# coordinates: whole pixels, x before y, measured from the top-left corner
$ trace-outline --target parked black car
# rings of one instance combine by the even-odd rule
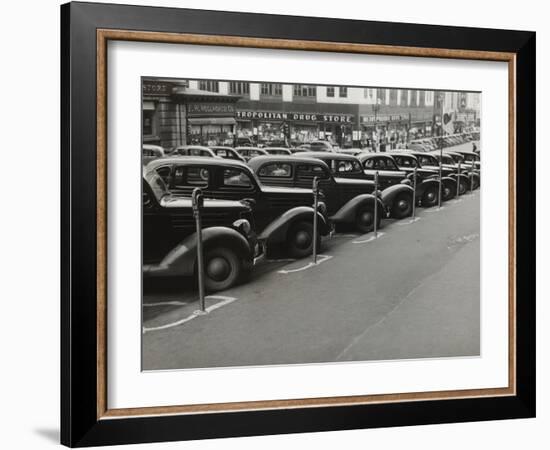
[[[456,188],[456,180],[459,179],[459,195],[463,195],[468,190],[470,182],[468,176],[468,171],[466,167],[461,167],[461,174],[459,178],[458,173],[458,167],[455,168],[444,165],[441,168],[443,177],[448,177],[453,179],[455,183],[455,190]],[[419,164],[424,168],[439,172],[440,167],[439,160],[432,153],[412,151],[407,152],[416,157]]]
[[[216,156],[226,159],[236,160],[240,161],[245,162],[245,160],[234,148],[225,146],[211,146],[210,149],[214,152]]]
[[[466,177],[469,188],[473,190],[478,188],[480,185],[480,176],[479,172],[475,170],[471,172],[471,164],[465,163],[461,163],[460,168],[462,175]],[[445,152],[434,151],[429,153],[442,163],[443,168],[452,169],[456,174],[458,171],[458,163],[454,160],[452,156]]]
[[[372,194],[374,191],[374,181],[365,181],[369,178],[364,172],[361,163],[357,157],[348,154],[328,152],[309,152],[298,155],[304,157],[318,159],[326,163],[334,179],[334,183],[341,186],[345,185],[345,189],[350,190],[350,186],[354,183],[359,192]],[[406,187],[407,182],[381,190],[380,196],[387,208],[389,216],[393,218],[400,219],[409,216],[412,212],[412,188]]]
[[[372,193],[372,183],[366,180],[341,178],[337,180],[333,177],[327,164],[320,160],[299,155],[292,156],[262,156],[251,159],[249,164],[264,185],[299,188],[311,187],[316,176],[319,180],[319,188],[327,207],[328,214],[331,221],[336,224],[343,224],[354,225],[357,230],[365,233],[371,231],[374,227],[374,205],[378,204],[378,222],[387,215],[388,211],[385,203],[380,196],[375,204],[375,197]],[[408,186],[402,185],[411,195],[412,189]],[[392,195],[396,195],[403,189],[395,189]]]
[[[191,199],[174,195],[169,192],[164,182],[154,169],[146,168],[143,173],[142,189],[143,231],[142,235],[143,253],[143,276],[148,277],[190,276],[196,275],[197,239]],[[204,247],[205,286],[210,292],[226,289],[246,278],[252,268],[256,239],[251,224],[252,219],[251,206],[245,202],[226,200],[215,200],[205,199],[202,211],[202,235]]]
[[[180,196],[190,196],[194,188],[200,187],[207,198],[230,200],[244,200],[253,205],[252,210],[253,220],[252,225],[257,234],[258,240],[266,251],[276,245],[283,245],[291,257],[305,257],[313,251],[313,189],[279,188],[262,185],[249,166],[241,162],[218,158],[175,158],[159,159],[147,166],[147,170],[154,170],[162,177],[171,192]],[[329,223],[322,213],[318,213],[318,236],[324,236],[330,233]],[[323,203],[320,209],[324,210]]]
[[[363,166],[364,172],[370,180],[374,180],[376,171],[378,174],[378,181],[381,190],[391,186],[402,183],[404,179],[410,180],[407,176],[407,172],[399,168],[394,158],[386,153],[374,153],[372,154],[362,154],[358,156]],[[425,207],[431,207],[438,204],[439,192],[439,185],[436,183],[428,182],[423,190],[422,194],[418,199],[421,205]]]
[[[422,204],[426,195],[430,196],[432,191],[436,191],[435,199],[439,193],[439,169],[435,167],[426,168],[421,165],[417,157],[410,153],[404,152],[390,152],[389,154],[395,161],[399,169],[405,172],[412,182],[414,174],[414,170],[416,167],[416,194]],[[451,178],[442,172],[442,200],[446,201],[455,197],[457,193],[456,178]]]
[[[267,155],[267,152],[263,149],[255,147],[236,147],[235,149],[239,154],[246,162],[252,158],[256,156],[263,155]]]

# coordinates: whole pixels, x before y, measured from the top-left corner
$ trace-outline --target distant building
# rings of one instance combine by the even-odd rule
[[[232,82],[215,80],[190,80],[182,81],[151,79],[143,82],[143,131],[144,141],[168,147],[190,143],[209,145],[217,144],[234,145],[242,141],[258,144],[284,141],[297,144],[315,139],[327,139],[342,147],[378,145],[390,147],[413,138],[446,133],[450,128],[458,130],[479,123],[480,93],[444,92],[429,90],[333,86],[298,85],[275,83]]]

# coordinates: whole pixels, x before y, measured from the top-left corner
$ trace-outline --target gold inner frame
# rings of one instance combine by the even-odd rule
[[[211,413],[254,410],[299,408],[430,400],[439,400],[482,397],[511,396],[516,394],[516,190],[515,184],[516,164],[515,130],[516,126],[515,91],[516,81],[516,53],[362,44],[350,43],[254,38],[231,36],[165,33],[107,29],[97,29],[97,234],[97,419],[110,419],[120,417],[177,414]],[[509,258],[509,299],[508,386],[501,388],[438,391],[367,395],[218,403],[192,405],[157,406],[134,408],[107,409],[107,289],[107,218],[107,176],[107,44],[108,40],[114,40],[260,48],[387,55],[395,56],[428,57],[499,61],[508,63],[509,83],[508,93],[509,97],[509,146],[508,201],[509,209],[508,236]]]

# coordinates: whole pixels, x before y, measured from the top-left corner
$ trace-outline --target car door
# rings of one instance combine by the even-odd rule
[[[388,187],[401,182],[406,177],[406,173],[398,168],[393,159],[387,156],[378,156],[371,158],[373,161],[372,168],[366,173],[373,181],[377,170],[380,177],[378,177],[379,189],[382,190]]]
[[[313,181],[316,176],[319,180],[318,184],[319,190],[323,196],[323,200],[327,207],[329,215],[331,214],[339,208],[340,204],[340,197],[338,187],[328,169],[324,165],[312,163],[301,163],[296,164],[296,170],[295,183],[297,187],[312,189],[313,187]]]

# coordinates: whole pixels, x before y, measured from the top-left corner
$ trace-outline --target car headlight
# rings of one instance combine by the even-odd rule
[[[246,236],[250,235],[251,229],[251,225],[249,221],[245,219],[238,219],[233,223],[233,227],[239,230]]]
[[[318,211],[323,215],[326,215],[327,211],[327,208],[325,203],[323,202],[318,202],[317,207],[318,207]]]
[[[406,178],[401,181],[401,184],[405,184],[409,186],[413,185],[412,184],[411,180],[408,178]]]

